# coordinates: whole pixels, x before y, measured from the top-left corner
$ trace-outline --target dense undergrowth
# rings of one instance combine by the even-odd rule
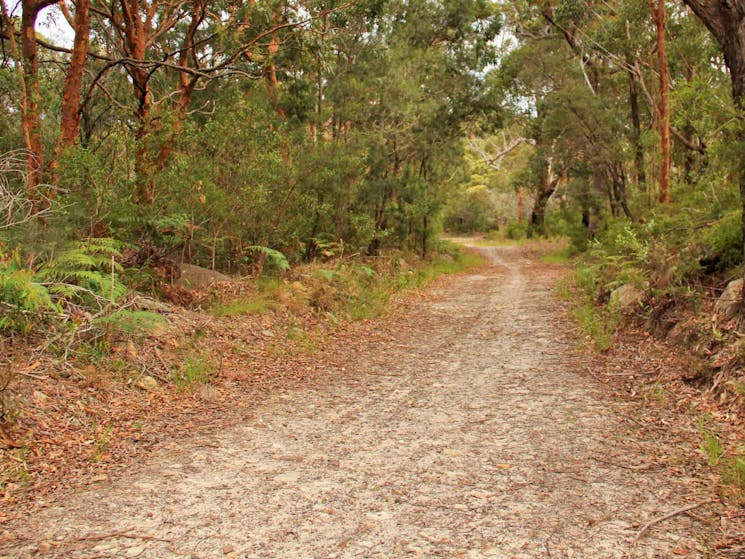
[[[216,316],[230,316],[244,314],[262,314],[285,307],[302,311],[308,309],[322,314],[334,322],[374,318],[382,315],[391,296],[401,290],[420,287],[439,275],[458,272],[476,265],[480,260],[474,254],[460,251],[451,244],[441,243],[438,251],[432,258],[424,259],[410,253],[391,252],[382,257],[341,259],[322,264],[316,263],[297,267],[280,276],[260,278],[255,285],[255,291],[248,295],[229,298],[220,298],[211,307],[211,312]]]
[[[4,253],[0,245],[0,303],[4,307],[0,319],[0,330],[11,344],[15,338],[32,342],[44,329],[55,332],[66,330],[73,339],[84,322],[87,331],[117,328],[130,334],[138,322],[147,331],[153,321],[153,313],[129,310],[137,286],[141,285],[143,273],[157,280],[158,270],[125,269],[120,262],[122,257],[121,244],[109,238],[91,238],[81,242],[71,244],[56,255],[50,254],[36,262],[24,261],[19,249]],[[295,303],[347,319],[371,318],[380,314],[391,294],[406,288],[419,287],[438,275],[457,272],[477,262],[478,258],[446,242],[438,242],[429,257],[423,258],[413,253],[390,251],[380,257],[332,256],[326,261],[290,267],[283,255],[276,250],[264,249],[272,258],[263,272],[251,282],[255,289],[249,298],[231,301],[218,300],[211,305],[215,316],[262,313],[275,309],[282,301],[287,301],[287,291],[293,288],[305,295],[291,298]],[[148,295],[168,297],[174,293],[162,280]]]
[[[727,210],[728,202],[717,204],[710,197],[700,196],[699,204],[687,199],[677,207],[659,207],[647,212],[647,216],[635,222],[624,220],[610,221],[598,235],[589,240],[578,236],[574,238],[574,271],[562,288],[562,295],[572,301],[573,315],[598,352],[611,350],[616,339],[632,327],[664,340],[682,355],[687,355],[688,372],[678,381],[696,389],[714,407],[733,410],[735,418],[745,407],[745,378],[740,314],[722,316],[715,304],[729,282],[742,275],[742,231],[739,211]],[[720,476],[724,493],[738,502],[745,500],[745,446],[735,438],[726,439],[717,434],[734,415],[718,411],[713,418],[708,411],[693,410],[693,414],[699,414],[702,459]]]

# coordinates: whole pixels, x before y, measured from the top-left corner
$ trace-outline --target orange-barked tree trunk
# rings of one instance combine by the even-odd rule
[[[152,170],[152,164],[147,143],[152,131],[153,124],[150,118],[152,106],[152,100],[149,81],[152,74],[137,62],[145,60],[147,41],[152,30],[154,7],[158,2],[154,1],[142,15],[142,7],[139,0],[120,0],[122,15],[124,42],[124,54],[130,57],[133,61],[124,65],[131,79],[134,93],[137,103],[137,108],[135,112],[138,123],[136,134],[137,146],[135,156],[135,171],[137,183],[136,199],[140,204],[149,205],[153,204],[155,193],[155,180]]]
[[[79,135],[81,118],[80,107],[82,80],[84,74],[90,40],[90,14],[91,0],[77,0],[75,15],[73,23],[75,35],[69,66],[65,78],[62,96],[60,134],[55,148],[54,157],[50,164],[50,169],[55,187],[59,179],[57,172],[59,163],[58,159],[66,149],[72,147],[76,142]]]
[[[189,69],[199,69],[199,60],[197,54],[196,38],[199,27],[206,20],[208,4],[207,0],[194,0],[192,4],[190,21],[183,39],[178,60],[178,66],[182,68],[178,75],[179,81],[179,94],[173,113],[173,122],[170,130],[160,145],[155,164],[155,171],[160,172],[164,169],[173,150],[176,139],[183,129],[183,125],[186,118],[191,101],[200,76],[189,72]]]
[[[61,114],[61,128],[57,152],[74,145],[79,135],[81,117],[80,112],[80,94],[90,40],[90,14],[91,0],[77,0],[74,21],[74,30],[75,34],[70,63],[65,79],[62,97]]]
[[[43,9],[56,3],[59,0],[22,0],[21,33],[21,44],[22,64],[21,105],[22,127],[27,151],[28,191],[29,198],[39,205],[37,188],[42,179],[44,159],[41,135],[40,100],[40,95],[38,75],[39,64],[35,25],[39,14]]]

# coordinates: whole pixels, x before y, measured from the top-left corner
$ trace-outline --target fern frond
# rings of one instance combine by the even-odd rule
[[[92,256],[80,250],[70,250],[62,253],[55,258],[50,264],[50,266],[53,270],[65,272],[69,270],[82,269],[86,269],[88,270],[95,269],[96,263]]]
[[[270,264],[281,271],[285,271],[289,270],[290,266],[288,259],[281,251],[264,246],[254,245],[248,247],[248,250],[264,254],[267,258]]]
[[[110,255],[121,256],[121,250],[125,244],[113,238],[105,237],[98,237],[96,238],[90,238],[84,241],[80,244],[81,248],[85,248],[89,252],[94,252],[105,253]]]

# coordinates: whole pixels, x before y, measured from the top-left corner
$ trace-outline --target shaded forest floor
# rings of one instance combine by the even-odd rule
[[[5,557],[448,557],[743,557],[745,518],[705,465],[696,417],[704,410],[718,414],[715,405],[677,382],[675,372],[686,363],[640,333],[629,333],[612,352],[600,356],[589,351],[554,293],[564,269],[542,262],[540,247],[480,248],[491,263],[479,271],[438,280],[432,287],[397,301],[388,316],[326,331],[308,315],[302,324],[257,317],[217,319],[183,311],[172,314],[170,331],[134,347],[123,344],[123,351],[169,360],[186,344],[219,363],[212,383],[180,394],[147,388],[122,394],[91,370],[88,384],[59,382],[55,395],[41,391],[52,380],[30,370],[25,398],[36,403],[37,414],[20,424],[34,430],[32,493],[11,486],[6,492],[0,527],[0,556]],[[109,418],[94,433],[76,428],[75,417],[88,426],[90,416]],[[292,327],[318,335],[287,336]]]

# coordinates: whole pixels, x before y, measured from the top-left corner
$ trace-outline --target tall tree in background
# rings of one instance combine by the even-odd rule
[[[660,164],[658,194],[658,200],[664,204],[670,203],[671,142],[670,131],[670,111],[669,92],[670,84],[665,33],[666,29],[667,15],[665,0],[648,0],[656,31],[656,40],[657,62],[659,78],[659,101],[657,109],[658,128],[660,143]]]

